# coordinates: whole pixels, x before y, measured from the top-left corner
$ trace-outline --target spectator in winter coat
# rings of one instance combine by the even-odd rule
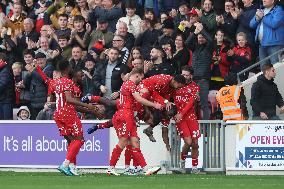
[[[257,7],[254,5],[252,3],[253,0],[243,0],[244,6],[239,16],[238,21],[238,25],[237,32],[235,33],[244,32],[247,36],[248,45],[252,48],[252,54],[254,55],[258,54],[258,48],[254,39],[255,34],[255,30],[250,27],[250,21],[254,16],[256,12]]]
[[[150,58],[150,52],[153,46],[157,43],[159,35],[160,35],[160,31],[155,29],[153,23],[148,19],[144,19],[143,21],[145,25],[146,30],[140,34],[137,38],[135,42],[135,46],[137,46],[141,48],[141,51],[144,59],[149,60]]]
[[[225,3],[225,12],[221,15],[217,15],[216,18],[217,24],[224,32],[228,38],[232,41],[234,41],[237,27],[238,27],[238,15],[236,11],[235,10],[235,4],[233,0],[226,0]]]
[[[13,73],[10,65],[8,65],[5,61],[5,56],[4,54],[0,54],[0,120],[9,120],[13,119],[13,106],[15,99],[15,85]]]
[[[31,118],[32,120],[36,119],[37,114],[42,110],[47,99],[47,87],[44,80],[41,77],[34,68],[33,65],[32,65],[27,64],[26,68],[29,73],[24,80],[24,84],[26,88],[30,88],[31,98]],[[53,68],[53,66],[47,62],[45,54],[38,52],[35,57],[36,61],[36,65],[40,66],[44,73],[50,78],[52,78]]]
[[[250,47],[247,45],[246,34],[242,32],[241,32],[239,33],[238,33],[236,38],[237,40],[237,45],[231,50],[229,50],[227,54],[228,54],[227,60],[231,62],[230,72],[236,73],[240,72],[246,68],[251,64],[251,57],[252,59],[251,51]],[[248,77],[248,73],[243,73],[245,74],[240,75],[240,80],[243,81],[247,79]]]
[[[125,40],[125,44],[124,46],[129,50],[131,50],[133,48],[135,40],[135,38],[133,34],[128,32],[127,24],[124,22],[121,21],[117,23],[117,29],[115,33],[115,35],[119,35],[123,36]]]
[[[203,11],[196,9],[195,10],[197,11],[200,21],[203,25],[207,32],[213,37],[214,37],[217,27],[216,18],[216,14],[214,10],[213,9],[213,1],[211,0],[205,0],[203,3],[202,8],[203,6]]]
[[[276,4],[276,0],[263,0],[264,9],[257,9],[255,16],[251,19],[250,23],[250,27],[256,29],[255,39],[259,44],[259,59],[261,60],[283,48],[284,46],[284,11],[282,7]],[[270,63],[274,64],[279,61],[278,54],[269,57]],[[262,61],[261,66],[268,62],[266,61]]]
[[[168,61],[164,58],[164,54],[163,49],[162,49],[159,47],[153,47],[150,53],[151,59],[151,61],[145,61],[145,63],[144,64],[146,73],[145,74],[145,78],[147,78],[155,75],[162,74],[172,75],[173,73],[173,69],[169,61]]]
[[[279,92],[277,85],[274,83],[274,79],[276,75],[275,69],[274,68],[272,64],[269,63],[262,66],[262,70],[263,74],[259,76],[258,76],[257,80],[253,85],[251,89],[251,99],[250,104],[252,105],[253,115],[253,119],[272,120],[277,120],[281,119],[276,115],[276,106],[280,107],[282,112],[284,111],[284,102],[282,96]]]
[[[212,59],[212,48],[213,42],[211,36],[203,29],[203,25],[200,23],[195,23],[196,28],[193,35],[192,35],[187,39],[185,43],[188,48],[192,51],[192,65],[194,72],[194,80],[200,87],[200,96],[201,108],[203,112],[203,119],[208,120],[210,115],[210,113],[208,101],[209,87],[210,77],[210,67]]]
[[[126,23],[128,30],[129,33],[133,34],[135,38],[141,33],[140,26],[141,18],[137,15],[135,14],[136,8],[136,3],[135,5],[134,1],[127,1],[125,5],[126,11],[126,16],[119,19],[117,23],[116,28],[118,28],[118,24],[119,22],[123,22]],[[130,47],[129,49],[131,49]]]
[[[30,120],[30,116],[31,116],[29,108],[26,106],[21,106],[18,111],[17,114],[17,120]]]
[[[100,95],[105,97],[109,99],[115,99],[119,97],[119,91],[121,86],[123,82],[122,78],[122,74],[126,74],[130,71],[128,66],[126,64],[122,64],[119,60],[119,49],[113,47],[109,49],[108,54],[108,60],[106,60],[98,65],[93,78],[95,88],[99,90],[100,92],[101,93],[95,95]],[[115,111],[113,108],[106,108],[106,114],[107,118],[111,118]]]
[[[102,2],[102,7],[98,6],[94,6],[96,7],[90,12],[88,18],[88,22],[92,25],[93,29],[95,25],[96,27],[96,20],[100,18],[100,17],[104,17],[107,21],[109,23],[108,26],[108,31],[114,33],[116,28],[116,24],[119,18],[122,17],[122,9],[119,7],[115,5],[114,6],[113,0],[105,0],[103,1]]]
[[[224,36],[225,34],[223,30],[219,29],[216,33],[215,38],[215,42],[213,48],[213,54],[211,66],[211,73],[210,90],[217,90],[221,89],[224,85],[224,77],[228,74],[230,65],[230,63],[227,59],[227,53],[230,48],[230,46],[228,42],[224,40]]]

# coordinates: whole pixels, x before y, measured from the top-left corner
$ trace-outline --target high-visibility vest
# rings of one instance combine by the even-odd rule
[[[218,92],[216,98],[218,102],[220,105],[221,110],[223,114],[223,120],[243,120],[242,112],[240,106],[238,102],[240,96],[241,88],[240,86],[234,85],[232,86],[226,86],[221,88]]]

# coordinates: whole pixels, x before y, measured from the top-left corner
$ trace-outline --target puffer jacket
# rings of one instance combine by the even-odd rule
[[[284,104],[283,98],[279,92],[277,85],[275,84],[273,78],[272,80],[268,80],[263,76],[265,75],[262,75],[258,76],[257,80],[253,85],[251,89],[251,99],[250,104],[252,105],[253,115],[254,116],[259,116],[261,111],[268,115],[268,117],[275,116],[276,114],[276,105],[281,108]]]
[[[0,104],[7,103],[14,103],[15,101],[15,83],[13,73],[10,65],[7,64],[0,67]]]
[[[25,79],[24,80],[24,86],[30,89],[31,99],[31,107],[34,108],[43,108],[45,103],[47,99],[47,86],[41,77],[35,69],[30,75],[29,73]],[[50,78],[52,78],[53,68],[54,67],[50,64],[47,64],[43,70],[44,73]]]

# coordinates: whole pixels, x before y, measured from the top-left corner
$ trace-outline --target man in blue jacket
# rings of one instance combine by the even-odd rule
[[[255,39],[259,44],[259,56],[260,60],[261,60],[283,48],[284,48],[284,12],[281,6],[276,5],[276,0],[263,0],[263,4],[264,8],[257,10],[255,15],[250,22],[250,27],[256,29]],[[269,58],[270,62],[272,64],[279,62],[278,54]],[[264,60],[261,64],[261,66],[268,62]]]

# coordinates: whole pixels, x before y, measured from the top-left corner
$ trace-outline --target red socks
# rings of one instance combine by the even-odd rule
[[[71,162],[72,162],[72,160],[75,165],[74,160],[75,162],[76,161],[76,157],[79,152],[79,151],[81,147],[84,143],[84,141],[80,140],[74,140],[70,143],[69,148],[69,149],[66,156],[67,157],[65,158]]]
[[[185,155],[182,151],[181,154],[181,158],[180,156],[181,160],[185,160],[187,157],[187,152]]]
[[[74,163],[72,164],[76,165],[76,157],[75,155],[75,159],[71,159],[70,162],[70,163]],[[68,152],[70,148],[70,144],[68,144],[67,152]]]
[[[197,166],[198,164],[198,159],[196,158],[192,158],[192,166]]]
[[[117,145],[115,145],[117,146],[113,149],[110,161],[110,166],[116,167],[115,166],[116,164],[119,159],[120,156],[122,151],[124,150],[122,149]]]
[[[140,149],[141,148],[132,148],[132,152],[134,163],[135,161],[139,163],[139,164],[142,168],[146,166],[147,165],[144,157]]]
[[[91,96],[91,102],[99,102],[99,101],[101,97],[99,96]]]
[[[125,151],[125,155],[124,153],[125,157],[125,166],[129,166],[132,158],[132,145],[127,145]]]

